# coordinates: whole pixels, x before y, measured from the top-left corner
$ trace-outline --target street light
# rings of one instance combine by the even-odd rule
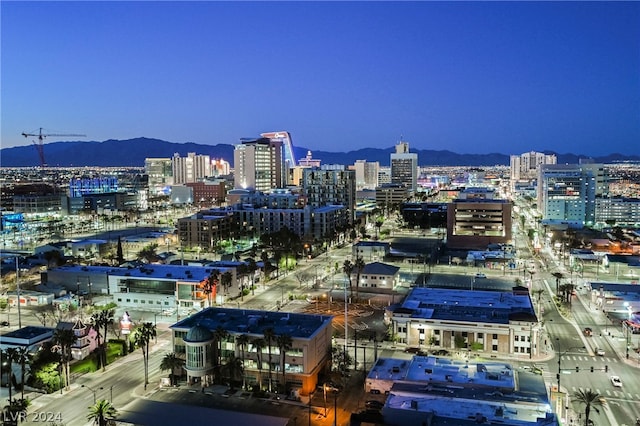
[[[83,387],[89,389],[93,394],[93,401],[95,405],[96,403],[96,393],[97,391],[102,389],[102,387],[101,387],[98,389],[94,389],[87,385],[82,384],[81,387]]]

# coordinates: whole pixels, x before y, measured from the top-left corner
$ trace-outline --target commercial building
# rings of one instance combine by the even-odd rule
[[[450,203],[447,210],[447,246],[451,248],[482,249],[491,244],[497,244],[510,242],[512,225],[512,206],[509,200],[493,199],[493,191],[482,188],[467,188],[459,194],[459,198]]]
[[[149,193],[151,196],[164,195],[168,195],[170,186],[174,183],[173,177],[172,162],[172,158],[146,158],[144,168],[148,178],[148,185]]]
[[[416,153],[409,153],[409,143],[407,142],[401,141],[396,144],[395,153],[390,154],[391,176],[391,183],[396,184],[405,185],[413,194],[417,189],[418,165],[418,157]]]
[[[388,184],[383,184],[376,188],[375,198],[377,206],[386,206],[386,208],[391,210],[395,206],[399,206],[410,198],[411,194],[409,188],[403,184],[396,184],[390,183]]]
[[[618,197],[614,198],[606,197],[598,197],[595,201],[595,225],[599,227],[609,226],[609,224],[614,224],[618,226],[640,227],[640,199],[636,198],[626,198]]]
[[[389,394],[382,409],[384,424],[393,425],[420,424],[454,424],[458,425],[489,424],[530,425],[557,425],[542,376],[514,369],[512,365],[504,362],[481,362],[462,361],[439,357],[414,356],[412,360],[380,358],[368,374],[365,387],[369,392]]]
[[[485,356],[493,354],[518,355],[528,358],[538,354],[539,348],[540,329],[527,288],[515,287],[511,292],[497,291],[477,291],[430,288],[413,288],[400,306],[390,308],[385,314],[385,321],[391,324],[391,329],[398,342],[405,344],[409,347],[446,349],[465,353],[473,351]]]
[[[249,386],[258,386],[262,389],[282,390],[283,384],[289,394],[307,395],[315,389],[318,383],[318,374],[324,370],[330,360],[330,352],[332,336],[331,316],[241,309],[217,308],[210,308],[201,311],[171,326],[174,334],[174,353],[186,354],[186,366],[187,378],[190,383],[198,382],[206,385],[212,382],[215,365],[233,355],[243,361],[244,369],[244,379]],[[244,344],[240,343],[240,336],[246,336],[248,341]],[[285,345],[278,342],[289,341]]]
[[[596,222],[596,199],[607,194],[606,175],[603,166],[598,164],[574,164],[572,165],[542,165],[539,170],[537,197],[537,207],[543,218],[547,223],[560,222],[570,222],[590,226]]]
[[[197,155],[194,153],[188,153],[186,157],[181,157],[179,153],[175,153],[172,159],[172,163],[173,183],[177,185],[194,182],[212,175],[211,170],[211,161],[209,155]]]
[[[400,267],[379,262],[366,263],[364,267],[359,274],[360,280],[358,284],[358,290],[367,293],[378,293],[391,294],[400,283]],[[358,272],[354,269],[351,276],[354,283],[358,276]]]
[[[353,168],[355,172],[356,184],[356,190],[359,191],[366,189],[375,189],[378,185],[379,180],[378,178],[380,167],[379,162],[371,162],[364,160],[357,160],[354,165]]]
[[[512,193],[519,186],[536,186],[536,182],[538,178],[538,172],[541,165],[557,163],[557,157],[553,154],[546,154],[533,151],[519,155],[510,155],[510,179]]]
[[[286,164],[284,160],[283,149],[283,142],[278,140],[263,137],[256,139],[243,139],[240,144],[235,146],[234,155],[234,188],[241,189],[253,189],[260,191],[267,192],[274,188],[284,188],[286,185]]]
[[[187,217],[180,218],[177,223],[178,237],[180,244],[184,247],[201,247],[213,251],[220,241],[236,237],[240,232],[235,219],[233,212],[225,209],[211,209],[201,211]]]

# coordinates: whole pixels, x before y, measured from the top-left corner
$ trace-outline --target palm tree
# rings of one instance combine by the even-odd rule
[[[256,262],[253,258],[249,258],[247,264],[247,271],[251,277],[251,285],[252,295],[255,295],[255,272],[258,268]]]
[[[262,281],[263,285],[263,289],[267,278],[267,266],[269,261],[269,257],[267,252],[266,251],[262,251],[260,256],[263,266],[262,268],[263,272],[263,279]]]
[[[556,297],[558,294],[559,290],[559,286],[560,280],[564,277],[562,273],[560,272],[555,272],[551,274],[555,277],[556,281]]]
[[[160,371],[170,371],[169,375],[170,381],[172,386],[177,383],[177,378],[175,372],[177,370],[181,371],[185,364],[185,360],[179,357],[174,353],[167,353],[163,358],[160,365]]]
[[[259,371],[258,379],[259,385],[259,389],[262,390],[262,351],[266,346],[266,342],[263,338],[260,338],[253,340],[252,345],[256,349],[257,363],[258,373]]]
[[[228,290],[231,285],[233,280],[233,276],[231,272],[228,271],[222,274],[221,283],[226,293],[228,293]]]
[[[245,362],[245,351],[249,342],[249,336],[245,334],[236,337],[235,341],[236,345],[236,347],[239,347],[241,351],[241,358],[243,370],[244,370]],[[243,381],[242,386],[244,390],[246,387],[245,375],[243,373]]]
[[[17,426],[18,424],[26,421],[26,417],[27,409],[31,404],[31,400],[22,398],[22,399],[15,398],[14,400],[9,399],[9,404],[4,407],[2,414],[3,422],[2,424],[8,426]]]
[[[77,337],[72,329],[56,329],[53,334],[53,338],[52,339],[55,345],[59,347],[60,361],[64,368],[65,380],[65,386],[68,390],[69,384],[69,363],[72,357],[71,354],[71,348],[76,343]]]
[[[92,421],[92,424],[96,424],[99,426],[106,426],[112,422],[117,416],[117,411],[108,400],[98,400],[94,405],[89,407],[89,413],[87,416],[88,420]]]
[[[543,289],[536,289],[538,290],[534,290],[533,293],[536,297],[538,308],[538,318],[540,318],[541,312],[541,307],[540,302],[542,294],[546,291]]]
[[[143,355],[144,369],[145,378],[144,383],[144,389],[146,389],[148,382],[149,344],[152,339],[156,336],[156,327],[153,323],[149,322],[145,322],[135,329],[133,336],[134,344],[140,347],[142,351]]]
[[[13,363],[17,357],[18,349],[15,347],[10,347],[4,351],[6,358],[9,362],[8,386],[9,390],[9,401],[13,400],[12,399],[13,376]]]
[[[365,264],[364,260],[361,256],[357,256],[356,260],[353,266],[356,271],[356,300],[358,299],[359,291],[359,282],[361,273],[363,270],[365,266]]]
[[[106,338],[108,326],[114,322],[114,309],[104,309],[106,310],[101,310],[92,314],[91,319],[92,325],[97,333],[97,340],[99,356],[98,355],[99,362],[104,370],[106,366]],[[104,328],[104,334],[101,332]]]
[[[14,356],[15,356],[14,361],[20,364],[21,368],[21,398],[24,399],[25,374],[26,364],[30,363],[31,359],[32,359],[32,355],[27,347],[19,347],[16,352]]]
[[[244,377],[244,368],[241,360],[231,353],[227,358],[225,363],[224,368],[229,376],[229,381],[232,388],[234,388],[234,383],[238,383],[236,379],[240,376]]]
[[[293,342],[291,336],[286,334],[277,335],[276,342],[280,352],[280,357],[282,376],[282,385],[283,393],[286,393],[286,384],[285,369],[286,355],[286,351],[292,349]]]
[[[229,335],[228,331],[224,329],[220,324],[214,331],[213,333],[216,344],[216,350],[215,365],[216,375],[220,378],[220,372],[222,361],[222,346],[223,342]]]
[[[353,294],[353,293],[351,281],[351,274],[354,268],[354,265],[349,260],[345,260],[343,264],[343,266],[342,270],[345,274],[349,282],[350,295],[352,298]]]
[[[590,388],[586,390],[579,390],[574,392],[571,397],[574,402],[585,405],[585,425],[591,424],[589,418],[592,407],[599,415],[599,411],[598,407],[605,405],[605,401],[599,393],[591,391]]]
[[[220,277],[220,273],[218,269],[213,269],[211,273],[204,283],[203,286],[203,290],[207,297],[208,305],[210,307],[212,306],[211,297],[212,294],[215,293]]]
[[[265,340],[267,344],[268,354],[268,386],[269,392],[272,392],[272,353],[271,349],[272,343],[275,337],[274,329],[269,327],[264,330],[263,335]]]

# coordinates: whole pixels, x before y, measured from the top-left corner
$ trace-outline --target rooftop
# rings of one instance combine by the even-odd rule
[[[131,268],[100,266],[64,265],[56,268],[53,270],[62,272],[82,274],[104,274],[122,276],[128,276],[142,278],[168,278],[175,280],[198,282],[208,277],[214,269],[218,269],[221,273],[225,272],[225,268],[217,266],[215,268],[209,266],[179,265],[153,264],[146,264],[136,268]]]
[[[412,311],[412,318],[443,319],[473,322],[475,321],[508,324],[510,320],[527,321],[536,321],[535,313],[529,295],[521,293],[501,291],[479,291],[425,288],[413,288],[400,307]]]
[[[170,328],[186,331],[197,325],[212,330],[221,327],[230,333],[262,335],[266,329],[272,328],[276,335],[286,334],[294,338],[309,338],[322,328],[330,325],[333,317],[328,315],[318,315],[286,312],[278,311],[279,312],[229,308],[207,308],[174,324]]]

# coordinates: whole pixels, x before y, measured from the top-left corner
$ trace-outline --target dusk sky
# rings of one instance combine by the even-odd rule
[[[1,147],[31,145],[21,132],[84,133],[86,138],[47,138],[47,142],[68,139],[94,141],[146,137],[181,143],[235,144],[243,137],[255,137],[263,132],[288,130],[295,145],[313,150],[346,151],[369,147],[390,148],[402,137],[415,149],[449,150],[459,153],[519,153],[544,150],[597,156],[611,153],[640,154],[640,2],[157,2],[1,2]]]

